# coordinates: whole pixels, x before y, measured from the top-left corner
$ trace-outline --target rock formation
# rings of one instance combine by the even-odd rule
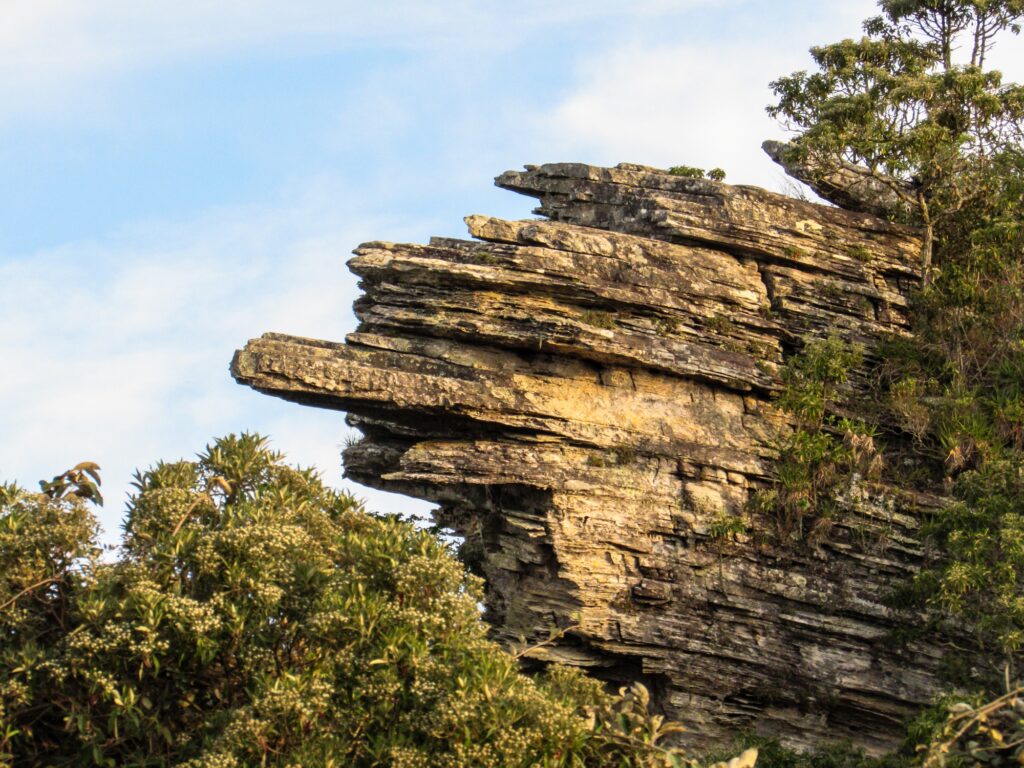
[[[848,210],[865,212],[888,218],[907,219],[910,211],[905,200],[907,196],[913,197],[913,191],[911,187],[892,178],[872,175],[865,166],[844,162],[835,166],[823,167],[807,159],[801,159],[794,144],[775,141],[764,141],[761,147],[769,157],[783,168],[788,175],[806,184],[822,198]],[[897,194],[897,188],[904,197]]]
[[[863,486],[850,492],[850,512],[816,550],[773,545],[771,520],[752,518],[744,508],[751,493],[770,482],[780,435],[790,427],[772,403],[779,366],[806,338],[836,332],[870,346],[884,333],[906,333],[906,292],[916,284],[919,241],[914,231],[866,214],[808,203],[753,188],[674,176],[648,167],[553,164],[502,174],[497,185],[539,199],[538,220],[507,221],[481,216],[466,218],[472,240],[434,239],[427,245],[364,243],[349,264],[366,294],[355,303],[360,326],[343,344],[267,333],[235,354],[234,378],[262,392],[309,405],[346,411],[365,437],[344,452],[346,474],[360,483],[437,502],[437,520],[460,531],[487,581],[486,616],[501,638],[543,639],[551,627],[570,628],[558,642],[534,649],[532,656],[586,667],[610,681],[645,681],[666,713],[688,725],[694,744],[711,743],[744,728],[781,736],[795,746],[848,737],[876,752],[895,743],[903,719],[933,695],[939,649],[924,643],[898,644],[884,597],[920,563],[914,516],[904,513],[895,490],[884,504]],[[722,535],[722,522],[744,515],[750,534]]]

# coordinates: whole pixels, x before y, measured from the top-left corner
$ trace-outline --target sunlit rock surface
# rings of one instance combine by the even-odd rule
[[[437,519],[462,533],[488,583],[487,616],[499,637],[544,639],[552,627],[572,627],[559,642],[535,649],[535,658],[584,666],[610,681],[642,680],[668,715],[687,724],[694,744],[713,742],[742,729],[779,735],[795,746],[848,737],[874,751],[895,744],[902,720],[933,695],[939,649],[919,642],[901,646],[889,636],[894,625],[883,599],[920,563],[914,518],[902,512],[900,493],[861,488],[848,515],[816,549],[774,546],[772,520],[745,517],[750,534],[715,536],[721,522],[741,513],[750,494],[770,481],[778,438],[790,427],[772,404],[779,366],[810,335],[839,334],[872,347],[883,333],[906,333],[906,292],[915,285],[920,244],[913,231],[867,214],[807,203],[759,189],[677,177],[646,167],[552,164],[500,175],[498,185],[539,199],[540,220],[506,221],[477,215],[466,219],[473,240],[435,239],[425,246],[377,242],[361,245],[348,266],[361,278],[360,327],[341,344],[266,333],[237,352],[231,370],[239,383],[300,403],[344,411],[366,437],[344,452],[346,474],[360,483],[437,502]]]

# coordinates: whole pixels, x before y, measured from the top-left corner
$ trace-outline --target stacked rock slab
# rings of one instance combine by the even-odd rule
[[[364,243],[349,264],[366,294],[355,303],[360,327],[341,344],[267,333],[235,354],[233,376],[256,390],[309,405],[346,411],[365,437],[344,454],[347,475],[360,483],[434,501],[439,521],[460,531],[487,581],[486,616],[502,639],[545,639],[552,628],[568,629],[559,641],[533,649],[533,658],[583,666],[610,681],[644,681],[665,713],[687,725],[695,745],[713,743],[745,729],[779,736],[797,747],[846,737],[875,751],[894,745],[903,720],[933,695],[939,650],[924,643],[893,643],[885,596],[920,563],[913,518],[861,488],[850,500],[851,511],[816,550],[772,545],[772,522],[743,511],[750,494],[770,481],[779,438],[791,427],[771,403],[780,365],[806,338],[835,332],[871,347],[884,333],[906,333],[906,293],[915,283],[919,241],[913,231],[872,216],[809,203],[754,188],[683,178],[645,167],[553,164],[500,175],[497,185],[538,198],[541,220],[509,221],[473,215],[466,220],[474,240],[434,239],[427,245]],[[721,535],[722,522],[743,514],[750,533]]]

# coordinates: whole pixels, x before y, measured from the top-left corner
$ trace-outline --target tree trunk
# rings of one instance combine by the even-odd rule
[[[930,277],[932,262],[934,236],[933,229],[933,225],[929,223],[925,227],[924,237],[922,247],[922,285],[927,286],[930,282]]]
[[[918,205],[924,229],[921,252],[921,271],[922,286],[927,286],[930,281],[934,242],[934,223],[930,215],[930,209],[924,194],[918,191]]]

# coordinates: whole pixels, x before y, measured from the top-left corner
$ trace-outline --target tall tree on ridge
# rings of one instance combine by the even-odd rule
[[[799,71],[770,84],[779,100],[767,111],[799,134],[790,149],[794,159],[824,175],[843,166],[891,189],[924,232],[921,262],[922,277],[927,283],[933,259],[937,226],[985,198],[990,190],[990,169],[995,158],[1008,152],[1020,152],[1024,131],[1024,87],[1003,83],[1000,72],[982,68],[1000,32],[1018,33],[1024,13],[1024,0],[880,0],[882,14],[864,22],[865,36],[810,49],[818,72]],[[955,59],[963,50],[971,54],[961,63]]]

